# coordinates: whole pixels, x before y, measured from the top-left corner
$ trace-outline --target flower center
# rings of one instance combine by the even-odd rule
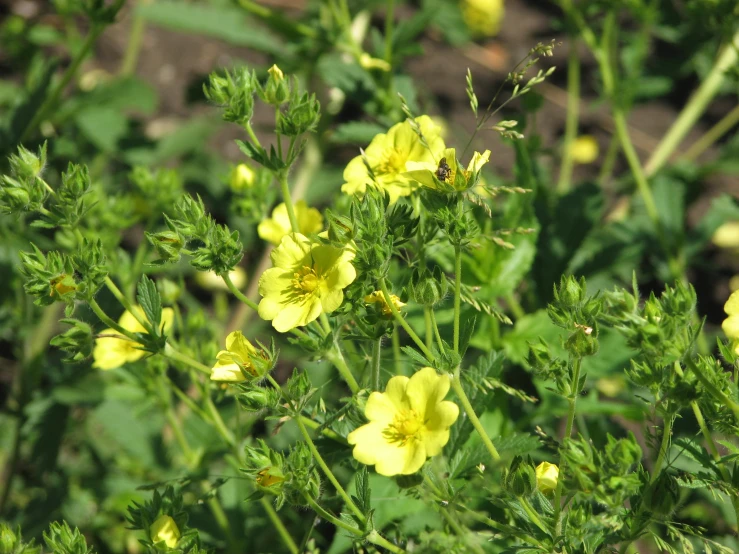
[[[304,266],[301,269],[294,273],[293,284],[294,288],[302,295],[309,295],[315,292],[321,284],[322,280],[317,273],[312,267]]]
[[[402,447],[409,441],[415,440],[419,432],[423,426],[423,422],[417,413],[412,410],[403,410],[398,412],[392,422],[387,426],[383,432],[383,436],[390,442],[399,442]]]
[[[404,168],[406,157],[396,148],[386,148],[383,153],[382,159],[378,165],[373,168],[374,173],[378,176],[400,173]]]

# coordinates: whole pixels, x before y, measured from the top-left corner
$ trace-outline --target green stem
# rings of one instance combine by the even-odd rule
[[[358,536],[364,535],[362,531],[354,527],[335,517],[322,507],[312,498],[307,494],[304,493],[304,497],[313,510],[321,517],[335,526]]]
[[[739,53],[739,31],[737,31],[729,44],[725,45],[709,73],[692,96],[650,157],[645,166],[646,175],[650,176],[654,174],[664,165],[686,135],[694,126],[708,105],[718,92],[725,79],[725,75],[730,68],[736,64]]]
[[[459,245],[455,245],[455,276],[454,299],[453,347],[455,353],[459,353],[460,327],[461,301],[461,289],[462,261],[461,248]]]
[[[572,147],[577,135],[579,115],[580,93],[580,61],[577,49],[578,43],[575,35],[571,35],[569,45],[567,84],[568,97],[567,102],[566,123],[562,151],[562,159],[557,187],[558,194],[563,195],[569,191],[572,183],[573,161]]]
[[[379,534],[376,530],[372,530],[367,536],[367,540],[376,546],[380,546],[393,553],[394,554],[404,554],[407,552],[405,550],[391,543]]]
[[[557,486],[555,490],[554,505],[554,512],[555,532],[558,536],[561,531],[561,513],[562,507],[561,503],[566,465],[566,459],[564,455],[564,450],[566,447],[566,443],[571,437],[576,411],[576,403],[579,392],[579,388],[581,364],[582,358],[576,358],[573,363],[573,373],[570,387],[571,393],[567,399],[569,404],[565,433],[560,447],[559,470],[559,476],[557,480]]]
[[[611,137],[601,168],[597,178],[597,183],[603,188],[609,181],[614,168],[620,144],[616,137]]]
[[[391,298],[385,279],[386,278],[380,278],[378,284],[383,293],[385,300],[393,315],[396,321],[403,327],[410,337],[429,360],[433,362],[435,358],[430,350],[425,345],[399,312]]]
[[[326,354],[326,358],[335,366],[349,387],[352,393],[355,394],[360,390],[360,386],[354,377],[344,358],[339,346],[335,344],[333,349]]]
[[[381,391],[381,357],[382,337],[373,342],[371,364],[371,382],[372,390],[377,391]]]
[[[685,361],[687,365],[693,372],[704,387],[713,397],[731,409],[734,414],[736,421],[739,422],[739,405],[722,391],[715,386],[703,373],[701,369],[693,361],[690,357],[687,357]]]
[[[355,504],[338,481],[318,451],[307,429],[301,419],[295,419],[296,422],[314,458],[345,503],[348,508],[356,515],[361,522],[365,522],[366,518],[362,512]]]
[[[54,87],[52,91],[37,110],[34,116],[19,135],[18,143],[23,143],[30,132],[38,126],[47,117],[48,113],[57,103],[63,91],[76,74],[80,66],[92,48],[97,39],[106,26],[99,24],[93,24],[84,42],[81,47],[76,53],[71,63],[62,76],[60,80]]]
[[[133,305],[115,284],[109,276],[105,276],[105,283],[108,288],[115,297],[127,311],[129,311],[139,324],[146,329],[150,327],[154,322],[149,323],[139,310],[135,310]]]
[[[663,433],[657,458],[650,476],[650,483],[654,483],[660,473],[666,457],[669,447],[670,441],[672,434],[672,429],[675,417],[673,416],[669,416],[664,420]]]
[[[124,328],[106,314],[101,308],[94,298],[89,300],[89,306],[100,320],[109,327],[120,333],[128,339],[138,343],[137,337],[130,331]]]
[[[441,337],[434,311],[430,309],[430,316],[435,337],[436,337],[437,343],[440,350],[443,351],[443,341]]]
[[[526,498],[520,496],[516,499],[518,499],[519,503],[532,522],[541,530],[546,534],[550,533],[549,529],[545,526],[539,517]]]
[[[274,526],[284,543],[292,554],[299,554],[299,548],[293,540],[284,524],[282,522],[277,513],[266,497],[262,497],[260,501],[268,517]]]
[[[693,161],[712,145],[739,122],[739,105],[737,105],[708,131],[694,143],[688,149],[680,158],[684,161]]]
[[[401,357],[400,340],[398,328],[397,323],[393,327],[392,337],[393,363],[394,363],[395,375],[401,375]]]
[[[212,373],[211,368],[201,363],[189,356],[178,351],[171,345],[167,343],[162,353],[166,357],[172,360],[180,362],[193,368],[205,374],[209,375]]]
[[[237,447],[237,442],[234,436],[225,424],[218,410],[206,390],[204,395],[205,399],[205,403],[215,428],[228,445],[233,449]]]
[[[518,300],[513,293],[511,293],[506,296],[506,302],[516,320],[523,318],[527,314],[523,308]]]
[[[224,281],[230,292],[238,299],[247,306],[256,311],[258,310],[258,304],[254,302],[244,295],[233,283],[228,272],[225,273],[220,276]]]
[[[499,531],[505,535],[511,535],[526,543],[532,543],[537,545],[541,548],[545,548],[543,544],[528,533],[524,533],[508,525],[500,523],[465,506],[455,504],[455,506],[461,509],[472,518]]]
[[[434,338],[431,320],[431,308],[427,306],[424,309],[425,335],[425,341],[426,347],[430,350],[432,347]]]
[[[500,455],[485,430],[475,412],[462,386],[460,376],[460,368],[457,366],[451,381],[451,386],[461,403],[465,412],[489,453],[492,458],[496,461],[500,460]]]
[[[394,0],[387,0],[387,4],[385,22],[385,61],[392,66],[392,48],[394,29],[394,12],[395,4]]]
[[[254,144],[256,146],[261,149],[261,144],[259,140],[250,123],[245,124],[245,128],[250,139]]]
[[[294,22],[290,19],[286,18],[279,13],[259,4],[252,0],[238,0],[238,5],[250,13],[264,20],[269,23],[273,22],[283,28],[287,25],[293,31],[306,37],[311,38],[316,37],[317,33],[316,29],[302,23]]]
[[[347,445],[347,440],[330,429],[326,428],[321,428],[320,433],[324,436],[342,444]],[[322,426],[319,423],[305,416],[300,415],[300,418],[305,426],[317,431]]]
[[[295,233],[299,233],[300,231],[290,193],[287,177],[287,171],[281,171],[278,177],[280,184],[283,201],[285,203],[292,230]]]
[[[178,419],[170,405],[166,411],[166,417],[171,427],[176,440],[182,450],[185,457],[188,461],[189,466],[192,459],[194,454],[189,445],[185,437],[181,426]]]
[[[130,30],[124,57],[119,69],[119,75],[124,76],[129,76],[135,73],[141,49],[143,36],[146,26],[144,18],[140,15],[138,1],[132,7],[133,14],[133,19]]]

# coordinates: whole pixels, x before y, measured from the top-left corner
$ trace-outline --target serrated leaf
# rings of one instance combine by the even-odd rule
[[[419,364],[423,366],[432,366],[433,364],[422,355],[422,354],[412,347],[408,346],[405,346],[401,348],[405,354],[414,361]]]
[[[159,336],[160,332],[160,326],[162,311],[161,298],[155,284],[148,276],[144,275],[138,285],[138,290],[137,299],[147,318],[151,328],[150,335]]]

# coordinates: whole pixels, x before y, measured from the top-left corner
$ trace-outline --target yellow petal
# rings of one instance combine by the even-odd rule
[[[727,301],[724,306],[724,310],[729,316],[735,315],[739,315],[739,291],[734,291],[729,297]]]
[[[733,315],[724,320],[722,324],[722,328],[725,334],[728,338],[736,340],[739,339],[739,314]]]
[[[397,412],[397,407],[388,394],[377,392],[372,392],[367,401],[365,408],[365,416],[369,421],[385,425],[391,423]]]
[[[410,404],[406,395],[406,390],[409,382],[409,378],[405,376],[395,376],[388,381],[385,392],[388,397],[399,410],[410,408]]]
[[[450,436],[450,432],[448,428],[443,430],[427,431],[422,439],[425,446],[425,450],[428,457],[435,456],[441,453],[444,447],[448,441]]]
[[[416,411],[421,419],[426,419],[427,415],[433,414],[434,406],[440,402],[448,392],[450,387],[450,380],[448,375],[438,375],[435,369],[427,367],[418,371],[411,377],[406,390],[412,409]]]
[[[459,407],[454,402],[448,401],[443,401],[427,409],[426,418],[426,428],[432,431],[443,429],[447,429],[455,423],[459,415]]]
[[[96,339],[93,351],[93,367],[102,370],[107,370],[123,366],[127,363],[135,361],[145,356],[147,352],[137,349],[138,344],[126,339],[111,337],[101,337]],[[115,335],[120,335],[115,329],[105,329],[101,334],[106,335],[110,334]]]
[[[483,166],[488,162],[491,154],[491,150],[486,150],[482,154],[476,151],[473,156],[468,165],[467,171],[476,173],[480,171]]]
[[[272,321],[273,327],[279,332],[286,332],[296,327],[304,326],[318,318],[321,312],[321,304],[318,298],[314,298],[307,302],[298,304],[285,304],[282,309]]]
[[[240,358],[244,364],[247,364],[249,360],[249,356],[255,354],[256,350],[252,344],[246,338],[241,331],[237,330],[229,334],[226,339],[226,347],[229,352],[234,354]]]
[[[285,235],[279,245],[271,252],[271,259],[274,267],[278,267],[284,270],[291,268],[298,268],[304,265],[310,265],[310,257],[311,244],[309,239],[300,233],[293,233]]]
[[[218,361],[211,370],[211,374],[210,379],[215,381],[234,382],[241,382],[246,380],[238,364],[234,363],[226,364],[222,364]]]

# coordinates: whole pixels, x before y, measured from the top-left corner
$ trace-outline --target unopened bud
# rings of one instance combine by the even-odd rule
[[[537,478],[536,471],[533,465],[530,461],[524,459],[520,456],[516,456],[513,460],[510,467],[505,473],[503,477],[503,486],[507,491],[516,496],[528,496],[535,490],[537,483]]]
[[[162,515],[150,526],[149,530],[150,538],[154,544],[160,543],[164,543],[168,548],[172,549],[176,547],[181,535],[178,527],[173,518],[167,515]]]

